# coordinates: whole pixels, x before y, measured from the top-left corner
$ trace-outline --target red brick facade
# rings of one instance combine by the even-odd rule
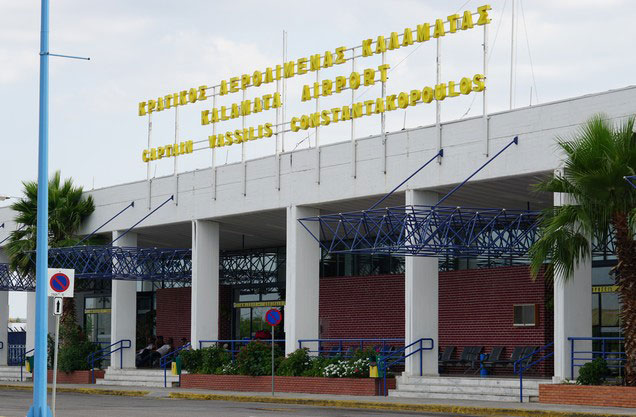
[[[165,339],[172,337],[177,348],[181,345],[181,338],[185,338],[190,342],[191,318],[191,287],[183,288],[169,288],[156,290],[156,332],[157,336],[162,335]],[[220,286],[219,291],[219,339],[231,339],[231,332],[232,295],[230,286]]]
[[[92,371],[87,370],[79,371],[74,371],[70,373],[66,373],[58,370],[57,375],[57,383],[62,384],[90,384],[94,383]],[[95,379],[103,379],[105,374],[105,370],[95,370],[94,373]],[[47,377],[48,383],[53,383],[53,371],[49,369],[47,372]]]
[[[297,377],[275,376],[275,392],[287,392],[340,395],[370,396],[379,395],[382,387],[382,380],[373,378],[333,378],[311,377]],[[181,387],[214,390],[259,392],[269,392],[271,388],[271,376],[263,376],[257,377],[238,375],[214,375],[182,374]],[[389,378],[387,382],[388,389],[395,389],[395,379]]]
[[[621,407],[636,408],[636,387],[612,386],[593,386],[565,385],[539,384],[539,403],[580,405],[610,407]]]
[[[439,290],[439,344],[442,348],[449,345],[457,346],[458,354],[464,346],[482,345],[488,353],[493,346],[507,346],[505,357],[509,356],[514,346],[528,345],[541,347],[553,340],[553,320],[551,308],[546,306],[546,300],[551,300],[551,289],[542,278],[533,281],[526,266],[485,269],[461,270],[440,273]],[[404,279],[403,275],[344,277],[320,278],[319,313],[321,338],[404,338]],[[157,292],[157,334],[178,339],[190,336],[190,288],[162,289]],[[232,303],[230,287],[222,286],[220,290],[220,338],[227,339],[231,338],[231,319]],[[531,327],[513,327],[513,304],[536,304],[538,308],[538,325]],[[550,365],[539,368],[547,375],[551,373]]]
[[[404,320],[405,313],[404,300],[404,275],[392,275],[388,276],[336,277],[320,278],[319,304],[320,332],[320,338],[404,338],[405,331]]]

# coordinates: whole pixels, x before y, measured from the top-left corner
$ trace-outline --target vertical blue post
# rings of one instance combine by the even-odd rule
[[[47,404],[47,345],[48,323],[47,283],[48,251],[48,113],[49,99],[48,94],[49,54],[49,0],[41,0],[41,27],[39,105],[39,131],[38,164],[37,219],[36,254],[36,306],[34,368],[33,373],[33,404],[28,412],[28,417],[48,417],[52,415],[51,411]]]
[[[570,352],[571,354],[571,380],[575,379],[574,378],[573,376],[574,374],[574,360],[575,356],[574,345],[574,338],[570,338],[571,348]]]

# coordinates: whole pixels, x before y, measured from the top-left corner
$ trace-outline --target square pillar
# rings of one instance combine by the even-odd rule
[[[35,345],[35,319],[36,303],[35,292],[27,292],[27,318],[26,339],[25,352],[34,349]],[[30,356],[33,355],[33,352],[28,355]]]
[[[286,299],[284,323],[285,327],[285,353],[288,354],[298,349],[298,339],[317,339],[319,335],[319,282],[320,248],[319,244],[303,226],[298,222],[299,218],[318,216],[320,210],[306,207],[290,206],[287,210],[286,249]],[[308,226],[314,234],[318,234],[319,226],[316,221]]]
[[[193,348],[198,349],[200,340],[218,340],[219,328],[219,287],[220,245],[219,241],[220,233],[219,223],[202,220],[193,220],[192,225],[192,267],[191,312],[191,344]]]
[[[438,282],[439,274],[438,259],[435,257],[405,256],[405,344],[407,345],[416,341],[421,338],[429,338],[434,340],[433,350],[423,350],[420,363],[420,354],[415,354],[407,358],[405,362],[405,374],[419,376],[420,372],[424,375],[438,375],[438,335],[439,321],[438,300],[439,286]],[[435,205],[439,199],[437,193],[422,191],[406,190],[406,205]],[[422,344],[423,347],[429,347],[431,342]]]
[[[8,291],[0,291],[0,342],[2,345],[2,349],[0,349],[0,366],[7,365],[8,353],[9,346],[8,345],[8,326],[9,312]]]
[[[116,369],[125,368],[135,368],[137,307],[137,281],[131,281],[112,279],[111,318],[111,343],[115,343],[121,340],[131,340],[131,348],[122,350],[111,355],[111,367]],[[114,246],[129,247],[137,247],[137,234],[129,232],[113,244]],[[116,231],[112,233],[115,240],[124,232]]]
[[[577,379],[579,367],[572,368],[571,364],[572,346],[569,337],[592,337],[592,270],[591,259],[580,263],[576,266],[573,276],[566,281],[555,272],[554,285],[554,382],[561,382],[572,378]],[[592,341],[576,341],[574,346],[576,351],[592,351]],[[568,203],[568,195],[555,193],[554,198],[554,206],[560,206]]]

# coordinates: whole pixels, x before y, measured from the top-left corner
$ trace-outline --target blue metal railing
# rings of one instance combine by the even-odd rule
[[[20,356],[20,360],[19,358],[20,364],[20,380],[22,383],[23,379],[23,369],[27,354],[34,352],[35,349],[31,349],[31,350],[23,352]]]
[[[164,387],[167,387],[167,365],[172,363],[181,350],[191,347],[191,343],[188,343],[173,351],[168,353],[160,358],[160,367],[163,368],[164,374]],[[181,382],[181,375],[179,372],[179,386]]]
[[[419,360],[420,376],[423,376],[423,351],[428,350],[433,350],[435,346],[434,340],[430,338],[420,338],[420,339],[408,345],[385,356],[378,356],[378,369],[383,373],[383,386],[384,396],[388,396],[387,377],[387,371],[395,364],[403,362],[406,358],[419,353]],[[430,342],[430,346],[426,347],[422,346],[424,342]],[[410,353],[406,353],[409,348],[411,349]]]
[[[107,357],[110,357],[112,353],[120,352],[120,368],[123,368],[123,350],[126,349],[131,348],[132,344],[131,340],[127,339],[123,339],[106,347],[88,355],[87,360],[90,365],[91,372],[92,376],[92,382],[95,383],[95,362],[96,362]]]
[[[17,345],[9,344],[8,349],[8,355],[7,362],[9,366],[15,366],[20,365],[20,360],[25,353],[26,348],[25,345]]]
[[[243,339],[239,340],[199,340],[199,349],[203,348],[205,344],[215,344],[221,346],[228,345],[226,350],[231,353],[232,359],[233,361],[236,355],[240,350],[243,347],[253,341],[257,341],[268,344],[271,344],[272,340],[270,339],[260,339],[256,340],[248,339]],[[286,340],[282,339],[275,339],[273,343],[279,343],[284,344]]]
[[[344,349],[352,348],[354,347],[364,351],[365,343],[368,348],[371,343],[373,347],[381,345],[380,352],[386,352],[387,347],[395,347],[398,343],[400,347],[404,346],[404,338],[353,338],[339,339],[331,338],[329,339],[304,339],[298,340],[299,349],[307,348],[309,353],[326,354],[331,354],[343,356],[349,356],[349,353]],[[312,344],[317,344],[317,349],[315,350],[310,349],[307,345],[311,345]]]
[[[554,342],[550,343],[515,361],[513,366],[514,374],[519,374],[520,390],[520,402],[523,403],[523,373],[534,365],[544,361],[550,357],[554,356]],[[552,347],[552,352],[543,353],[545,354],[540,358],[535,361],[525,364],[523,363],[531,361],[534,356],[535,355],[542,352],[545,352]]]
[[[608,362],[608,368],[623,369],[626,359],[626,355],[623,346],[624,338],[620,337],[567,337],[571,345],[571,356],[570,361],[571,375],[571,379],[574,380],[574,368],[579,367],[585,364],[579,361],[590,362],[597,358],[602,358]],[[601,350],[595,350],[593,347],[592,350],[575,350],[575,341],[587,341],[600,343]],[[613,350],[608,350],[608,345],[617,345],[619,351]],[[586,355],[590,356],[577,356],[577,354]]]

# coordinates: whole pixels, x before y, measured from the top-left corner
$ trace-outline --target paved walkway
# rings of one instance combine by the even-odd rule
[[[172,388],[158,388],[82,385],[58,384],[59,392],[72,392],[96,395],[115,395],[165,399],[184,399],[257,402],[295,404],[347,408],[380,409],[386,410],[431,412],[476,415],[553,416],[636,416],[636,409],[625,408],[543,404],[534,402],[530,403],[415,399],[405,398],[326,395],[294,393],[276,393],[273,398],[270,393],[238,392]],[[33,383],[27,382],[0,382],[0,390],[30,390]]]

